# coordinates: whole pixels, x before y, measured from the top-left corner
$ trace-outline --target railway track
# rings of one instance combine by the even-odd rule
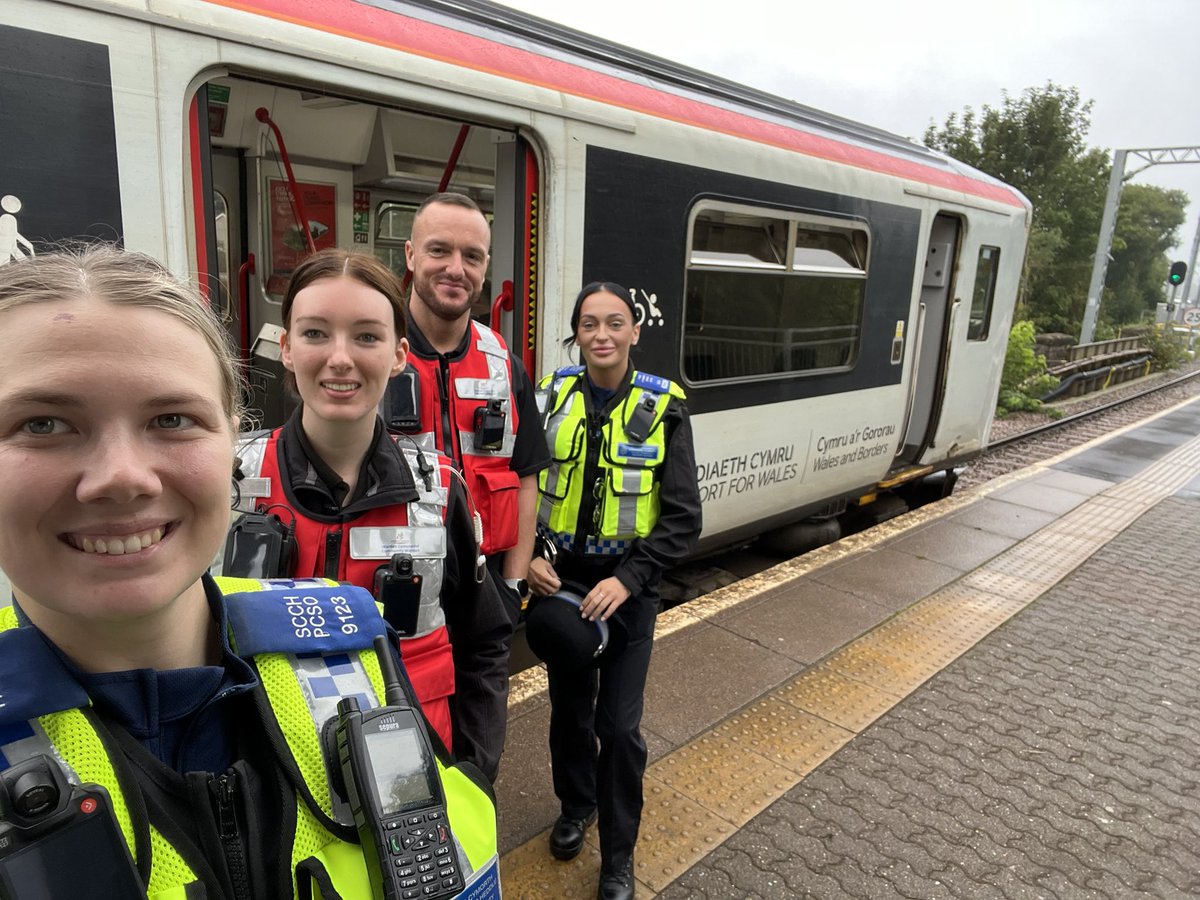
[[[997,421],[993,428],[993,437],[987,450],[959,475],[956,491],[972,487],[1063,452],[1145,418],[1200,393],[1200,365],[1194,365],[1190,370],[1178,375],[1165,374],[1148,384],[1145,380],[1128,384],[1099,396],[1084,397],[1068,405],[1054,407],[1065,413],[1061,418],[1046,420],[1042,414],[1026,415],[1018,422]]]
[[[1166,373],[1122,385],[1109,391],[1046,407],[1064,413],[1060,418],[1049,418],[1053,413],[1044,412],[1021,414],[994,422],[992,440],[987,450],[959,475],[955,491],[962,491],[1064,452],[1200,394],[1200,362],[1182,374]],[[664,583],[664,602],[669,607],[755,574],[787,558],[753,544],[685,565],[669,572]]]

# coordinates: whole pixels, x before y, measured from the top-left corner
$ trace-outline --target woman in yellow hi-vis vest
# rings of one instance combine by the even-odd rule
[[[583,287],[573,308],[571,341],[578,345],[585,365],[562,368],[542,381],[540,394],[552,464],[540,477],[539,525],[547,551],[530,564],[530,589],[544,597],[530,612],[528,641],[547,663],[551,704],[550,743],[554,785],[562,810],[549,838],[552,855],[564,861],[580,851],[586,830],[598,813],[601,866],[599,898],[609,900],[633,897],[633,853],[640,821],[646,749],[640,726],[662,572],[688,555],[701,529],[701,504],[696,480],[692,436],[682,390],[669,380],[634,370],[628,357],[640,334],[636,309],[628,290],[614,283],[596,282]],[[579,601],[577,619],[607,624],[608,646],[593,660],[587,641],[564,631],[558,613],[563,595]],[[581,585],[577,595],[562,592],[564,586]]]
[[[226,535],[235,443],[244,391],[225,332],[199,296],[148,256],[100,247],[42,255],[0,267],[0,487],[0,566],[12,583],[12,605],[0,598],[0,867],[0,896],[102,900],[284,900],[292,897],[359,900],[380,896],[380,853],[360,845],[356,826],[331,795],[330,756],[321,731],[343,696],[355,697],[364,713],[385,701],[374,637],[394,640],[370,594],[331,582],[217,582],[205,572]],[[458,853],[449,882],[496,882],[495,813],[490,791],[439,758],[434,766]]]

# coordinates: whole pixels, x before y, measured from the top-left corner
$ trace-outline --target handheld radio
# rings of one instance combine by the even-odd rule
[[[109,795],[102,786],[94,784],[70,785],[56,762],[46,755],[36,755],[14,766],[0,774],[0,899],[5,900],[58,900],[67,896],[77,900],[144,900],[146,893],[113,814]],[[82,870],[70,860],[81,862],[86,868],[86,877],[81,877]]]
[[[408,702],[385,637],[375,637],[375,649],[386,683],[385,707],[362,711],[353,696],[339,700],[335,734],[338,770],[353,816],[367,864],[375,900],[443,900],[463,891],[464,875],[448,820],[445,799],[425,723]]]

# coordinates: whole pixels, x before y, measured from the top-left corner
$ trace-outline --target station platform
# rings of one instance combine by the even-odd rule
[[[640,898],[835,898],[1200,897],[1200,577],[1200,400],[1192,400],[1106,438],[812,552],[660,616],[642,724],[650,755],[635,873]],[[506,898],[594,898],[600,864],[594,827],[579,858],[563,864],[549,857],[548,830],[557,815],[546,744],[548,709],[543,670],[531,669],[514,678],[507,746],[498,783],[503,888]]]

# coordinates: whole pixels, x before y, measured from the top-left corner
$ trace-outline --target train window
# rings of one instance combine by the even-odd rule
[[[376,208],[376,227],[374,245],[374,255],[388,266],[398,276],[403,278],[408,274],[405,245],[411,235],[413,223],[419,204],[414,202],[383,201]],[[483,288],[472,309],[472,316],[486,325],[490,319],[492,292],[492,262],[489,258]],[[493,213],[485,209],[484,214],[490,227],[493,223]]]
[[[374,245],[375,256],[385,263],[397,275],[403,277],[407,269],[405,253],[405,243],[410,235],[417,204],[386,201],[380,203],[376,211],[376,229]]]
[[[697,210],[693,215],[686,287],[683,370],[689,383],[790,374],[851,367],[857,355],[867,268],[868,236],[865,227],[852,223],[721,205]]]
[[[988,338],[991,313],[993,305],[1000,251],[997,247],[981,246],[978,259],[968,329],[968,339],[982,341]]]
[[[793,268],[814,272],[822,270],[836,273],[865,275],[866,233],[862,231],[838,232],[807,226],[797,229],[796,247],[793,254]]]
[[[730,213],[716,210],[697,219],[694,225],[691,259],[692,264],[748,268],[760,268],[782,270],[786,268],[787,224],[781,221]]]

